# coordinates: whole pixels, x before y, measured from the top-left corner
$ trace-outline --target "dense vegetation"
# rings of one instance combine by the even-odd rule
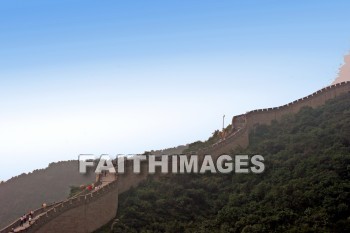
[[[195,175],[180,175],[165,177],[161,180],[150,180],[120,196],[117,221],[113,226],[113,232],[166,232],[170,233],[189,232],[321,232],[350,232],[350,95],[346,95],[328,102],[325,106],[316,109],[304,108],[298,114],[287,116],[279,122],[273,122],[271,126],[258,126],[250,136],[251,145],[245,150],[239,153],[252,154],[262,154],[265,158],[266,169],[263,174],[255,175],[236,174],[224,175],[217,174]],[[109,232],[112,224],[109,224],[97,232]]]

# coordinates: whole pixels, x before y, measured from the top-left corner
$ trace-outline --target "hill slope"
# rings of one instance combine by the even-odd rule
[[[119,200],[118,216],[119,222],[114,225],[114,232],[250,232],[350,232],[350,114],[350,93],[329,101],[326,105],[316,109],[304,108],[298,114],[287,116],[279,122],[273,122],[271,126],[258,126],[250,135],[250,145],[247,149],[234,154],[262,154],[265,158],[266,171],[262,174],[239,174],[221,175],[217,174],[195,175],[178,175],[165,178],[159,181],[150,179],[137,188],[122,194]],[[97,232],[109,232],[110,224]]]

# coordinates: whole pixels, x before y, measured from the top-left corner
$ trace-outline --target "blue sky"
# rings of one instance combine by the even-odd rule
[[[8,0],[0,2],[0,156],[3,164],[0,170],[0,180],[6,180],[12,176],[46,166],[50,162],[77,158],[80,153],[108,154],[139,153],[146,150],[166,148],[199,140],[204,140],[216,129],[221,128],[221,115],[226,114],[228,121],[235,115],[257,108],[278,106],[309,94],[331,83],[335,78],[344,56],[350,50],[350,19],[348,15],[349,1],[185,1],[33,1]]]

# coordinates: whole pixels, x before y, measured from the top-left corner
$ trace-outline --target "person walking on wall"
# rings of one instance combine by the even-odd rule
[[[23,224],[25,224],[27,220],[27,217],[25,213],[23,216]]]
[[[20,227],[22,227],[24,222],[23,217],[22,215],[20,218]]]

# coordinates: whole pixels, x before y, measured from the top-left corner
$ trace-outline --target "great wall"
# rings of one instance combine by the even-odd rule
[[[118,205],[118,195],[128,190],[132,187],[136,187],[139,183],[147,179],[149,175],[145,167],[147,164],[143,162],[140,174],[135,174],[131,172],[133,164],[129,162],[126,166],[126,172],[118,177],[113,178],[96,190],[86,194],[82,194],[54,204],[36,210],[34,214],[35,218],[31,226],[19,230],[19,219],[0,231],[0,233],[9,233],[13,227],[17,232],[44,233],[59,233],[63,232],[72,233],[83,233],[92,232],[112,220],[116,216]],[[298,113],[301,108],[306,106],[313,107],[317,107],[323,105],[329,100],[346,93],[350,93],[350,81],[332,85],[322,89],[306,97],[302,98],[290,103],[276,108],[260,109],[248,112],[245,114],[233,117],[232,121],[231,130],[226,139],[207,148],[197,151],[196,154],[201,155],[209,154],[215,156],[228,153],[239,147],[246,148],[249,144],[249,133],[257,124],[269,124],[274,120],[278,121],[285,115]],[[153,175],[157,178],[158,174]],[[96,181],[101,183],[101,180]]]

